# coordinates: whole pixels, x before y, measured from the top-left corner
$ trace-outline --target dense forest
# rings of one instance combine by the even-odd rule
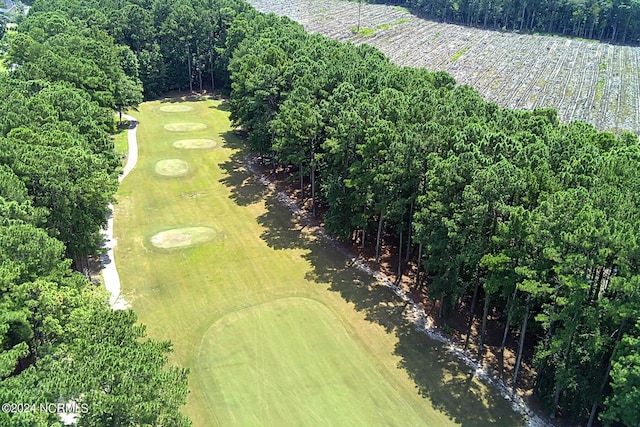
[[[398,4],[409,8],[421,16],[445,22],[502,30],[558,34],[568,36],[593,39],[622,44],[640,44],[640,1],[634,0],[483,0],[413,0],[377,1],[373,2]]]
[[[119,164],[110,134],[115,131],[114,111],[142,102],[142,88],[138,75],[137,57],[129,47],[117,44],[107,31],[60,12],[37,12],[22,21],[17,32],[8,30],[2,41],[6,61],[14,71],[0,73],[0,401],[4,404],[0,419],[1,426],[61,426],[60,412],[76,413],[77,425],[87,426],[162,425],[189,425],[189,421],[177,409],[187,401],[187,370],[168,365],[171,344],[146,338],[145,328],[138,324],[133,311],[112,311],[106,290],[88,280],[89,257],[99,254],[103,238],[100,231],[106,223],[109,205],[116,190]]]
[[[117,185],[118,162],[108,135],[115,129],[112,113],[169,90],[221,90],[230,94],[231,117],[247,136],[249,146],[276,167],[288,167],[317,214],[323,213],[326,228],[338,238],[374,247],[379,259],[386,236],[396,236],[400,243],[394,257],[417,265],[413,284],[439,303],[442,318],[463,307],[482,324],[479,346],[482,351],[488,318],[501,319],[505,338],[514,336],[519,344],[513,382],[517,382],[525,340],[534,342],[535,391],[551,413],[585,423],[636,426],[640,423],[640,310],[639,237],[640,147],[636,135],[603,133],[583,122],[561,123],[553,109],[526,111],[504,109],[483,100],[472,87],[457,85],[447,73],[396,67],[374,48],[341,43],[305,33],[302,27],[285,18],[259,14],[246,3],[234,0],[37,0],[16,34],[8,31],[3,40],[14,71],[0,75],[0,210],[1,357],[0,396],[4,402],[91,402],[92,412],[80,416],[80,425],[189,424],[177,409],[186,399],[186,371],[166,366],[170,344],[147,340],[133,313],[110,311],[105,294],[77,272],[86,270],[87,257],[100,252],[100,232]],[[25,412],[15,416],[0,414],[1,425],[51,425],[56,415]],[[629,41],[636,22],[617,25],[613,39]],[[458,18],[449,13],[442,19],[460,19],[476,25],[484,20],[467,10]],[[515,27],[512,13],[494,25]],[[524,8],[524,30],[534,10]],[[611,37],[610,24],[598,23],[605,28],[603,37]]]
[[[598,416],[604,423],[636,426],[640,420],[638,339],[640,335],[638,271],[640,148],[636,135],[604,133],[583,122],[560,123],[554,109],[523,111],[504,109],[483,100],[472,87],[458,86],[448,74],[394,66],[373,47],[345,44],[307,33],[296,24],[270,16],[262,16],[240,27],[246,34],[230,59],[232,117],[248,135],[249,146],[271,161],[296,171],[303,192],[311,198],[312,213],[323,211],[326,229],[340,238],[375,247],[376,262],[380,258],[384,235],[396,235],[399,260],[414,258],[419,272],[414,285],[439,301],[440,315],[446,320],[452,311],[467,306],[470,326],[475,314],[481,318],[480,348],[482,352],[489,317],[502,319],[504,341],[513,334],[519,343],[513,382],[517,382],[526,335],[534,341],[535,391],[554,417],[560,414],[581,423],[593,423]]]

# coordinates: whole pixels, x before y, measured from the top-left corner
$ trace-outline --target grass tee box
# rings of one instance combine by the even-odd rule
[[[137,113],[139,156],[137,167],[120,186],[115,211],[115,251],[125,299],[130,302],[154,339],[170,339],[174,345],[174,362],[191,369],[189,402],[184,410],[196,427],[223,426],[517,426],[523,423],[502,398],[470,376],[467,368],[404,320],[405,304],[370,277],[347,265],[347,260],[328,243],[313,236],[246,167],[243,145],[231,130],[225,103],[194,98],[143,103]]]
[[[422,425],[423,421],[380,374],[349,336],[343,327],[326,306],[314,300],[299,298],[284,298],[229,314],[218,321],[206,332],[201,349],[200,366],[210,367],[198,378],[202,382],[219,385],[219,392],[213,395],[216,415],[221,425],[330,426],[347,422],[370,426],[381,425]]]

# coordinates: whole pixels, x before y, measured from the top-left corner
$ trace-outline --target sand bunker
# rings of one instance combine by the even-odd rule
[[[208,139],[184,139],[186,140],[181,140],[173,142],[173,146],[180,149],[206,149],[215,147],[217,144],[214,140]]]
[[[206,125],[202,123],[171,123],[165,125],[164,128],[170,131],[179,132],[185,132],[201,130],[206,129]]]
[[[184,228],[172,229],[155,234],[150,240],[152,245],[158,248],[162,249],[183,248],[207,242],[213,240],[217,234],[214,229],[207,227],[186,227]]]
[[[159,110],[165,112],[183,112],[192,111],[194,107],[190,106],[177,104],[179,105],[165,105],[160,107]]]
[[[189,165],[186,161],[179,159],[165,159],[157,162],[155,166],[155,172],[160,175],[173,177],[178,176],[182,176],[188,173],[189,169]]]

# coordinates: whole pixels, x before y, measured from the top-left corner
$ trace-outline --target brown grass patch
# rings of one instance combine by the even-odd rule
[[[159,161],[155,164],[155,172],[160,175],[165,176],[169,176],[173,177],[186,175],[189,171],[189,165],[186,161],[179,159],[167,159]]]
[[[159,110],[165,112],[185,112],[192,111],[194,107],[190,106],[177,104],[179,105],[165,105],[160,107]]]
[[[162,249],[184,248],[208,242],[212,240],[217,236],[217,232],[213,229],[209,227],[186,227],[167,230],[156,234],[151,237],[150,241],[153,246]]]

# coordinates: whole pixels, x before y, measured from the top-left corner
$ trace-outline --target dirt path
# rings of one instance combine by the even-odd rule
[[[118,242],[113,238],[114,222],[113,216],[114,208],[110,203],[109,208],[111,214],[109,215],[107,227],[103,232],[104,240],[104,246],[107,250],[106,254],[101,256],[101,263],[103,279],[107,290],[110,294],[110,304],[114,310],[123,310],[130,307],[121,295],[121,288],[119,276],[115,263],[114,248]],[[119,182],[122,182],[127,175],[133,170],[137,162],[138,154],[137,136],[136,135],[138,123],[134,117],[127,115],[122,116],[131,123],[128,132],[128,151],[127,162],[119,178]]]

